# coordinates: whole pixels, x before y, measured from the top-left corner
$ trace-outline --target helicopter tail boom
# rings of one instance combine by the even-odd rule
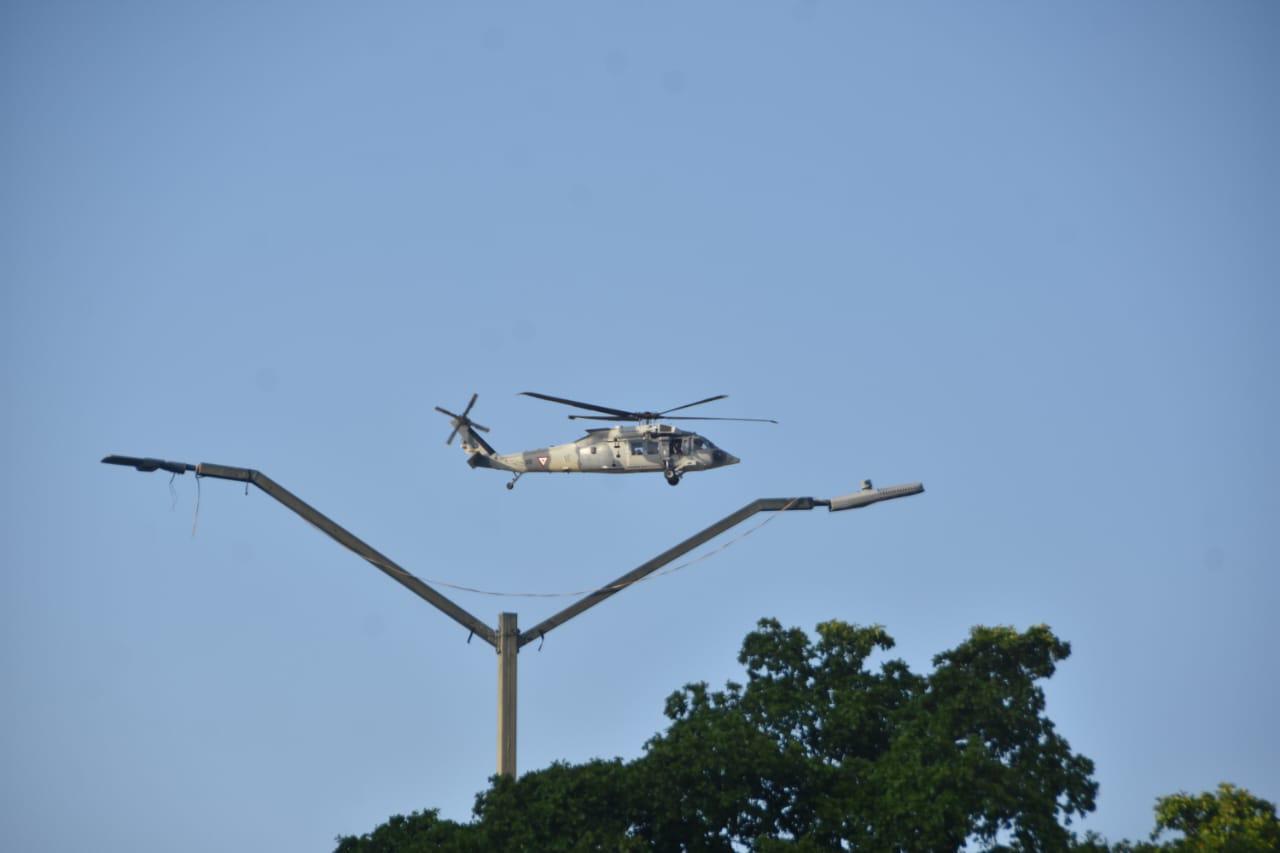
[[[463,425],[458,429],[462,439],[461,444],[463,451],[473,458],[479,456],[487,458],[496,455],[496,451],[469,425]],[[478,463],[473,463],[473,467]]]

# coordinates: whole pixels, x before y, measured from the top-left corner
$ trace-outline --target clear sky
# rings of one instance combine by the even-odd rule
[[[258,492],[215,480],[196,481],[98,465],[107,452],[258,467],[423,577],[507,591],[577,590],[611,579],[757,496],[840,495],[860,482],[925,481],[926,495],[844,514],[790,513],[713,558],[615,597],[521,653],[520,769],[641,752],[669,693],[687,681],[741,678],[737,646],[761,615],[810,629],[827,618],[886,625],[913,668],[962,641],[973,624],[1051,625],[1075,650],[1048,686],[1048,712],[1075,749],[1096,760],[1100,808],[1084,825],[1115,839],[1149,832],[1155,796],[1228,780],[1280,801],[1277,449],[1280,8],[1271,2],[887,3],[5,3],[0,11],[0,408],[6,468],[0,487],[0,834],[14,850],[160,850],[318,850],[397,813],[431,806],[462,820],[494,768],[496,656],[483,644]],[[499,451],[538,447],[581,434],[559,407],[514,395],[523,390],[655,410],[726,392],[705,414],[779,418],[780,425],[706,423],[703,431],[744,463],[669,486],[655,477],[527,477],[510,493],[500,473],[470,470],[433,406],[462,407],[471,393]],[[528,627],[567,602],[458,595],[461,604],[489,621],[512,609]]]

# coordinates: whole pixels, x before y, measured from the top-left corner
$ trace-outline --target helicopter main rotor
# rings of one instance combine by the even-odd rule
[[[686,409],[726,398],[726,394],[717,395],[662,411],[629,411],[572,400],[539,393],[525,391],[520,394],[602,414],[599,415],[573,414],[566,416],[570,419],[605,420],[612,421],[634,421],[644,423],[649,423],[659,420],[711,420],[778,423],[772,419],[696,416],[669,416],[669,413]]]

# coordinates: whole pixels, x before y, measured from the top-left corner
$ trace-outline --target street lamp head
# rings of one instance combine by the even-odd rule
[[[155,458],[146,458],[115,455],[109,455],[101,459],[101,463],[132,467],[141,472],[150,472],[158,470],[163,470],[180,475],[188,471],[196,470],[195,466],[187,463],[168,461]]]
[[[829,511],[838,511],[863,507],[877,502],[899,498],[924,492],[923,483],[914,483],[878,488],[873,488],[870,481],[866,479],[860,491],[831,499],[829,503]]]

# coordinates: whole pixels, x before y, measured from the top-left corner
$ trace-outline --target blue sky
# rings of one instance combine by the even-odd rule
[[[520,769],[638,752],[662,724],[663,698],[686,681],[738,679],[737,645],[761,615],[808,628],[827,618],[885,624],[914,668],[963,640],[971,624],[1050,624],[1075,650],[1048,686],[1048,712],[1075,748],[1097,761],[1099,810],[1083,824],[1114,838],[1146,834],[1155,796],[1228,780],[1280,801],[1277,454],[1277,49],[1280,13],[1268,2],[1057,4],[284,4],[7,3],[0,12],[2,425],[9,466],[0,489],[0,791],[0,829],[17,849],[127,850],[324,849],[336,834],[366,831],[392,813],[433,806],[461,820],[494,767],[495,656],[459,628],[259,493],[209,480],[176,480],[96,464],[108,452],[258,467],[422,577],[500,590],[577,590],[613,578],[757,496],[840,495],[868,476],[880,483],[924,480],[926,495],[852,513],[791,513],[713,558],[615,597],[521,653]],[[527,477],[509,494],[499,473],[468,470],[434,404],[456,409],[478,391],[477,416],[500,451],[543,446],[579,434],[557,406],[514,396],[524,390],[656,410],[727,392],[706,414],[779,418],[779,426],[708,423],[703,431],[745,462],[668,487],[659,477]],[[531,626],[566,602],[457,596],[489,622],[504,608]]]

